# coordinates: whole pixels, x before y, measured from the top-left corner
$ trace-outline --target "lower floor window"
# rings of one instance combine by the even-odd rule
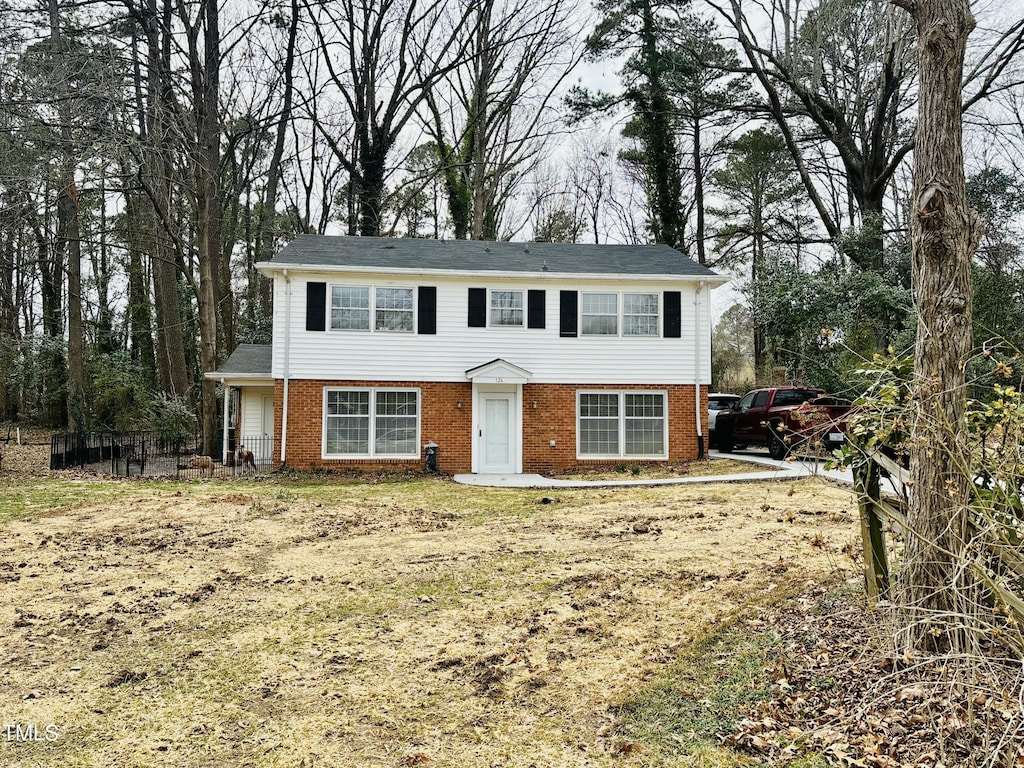
[[[666,456],[666,438],[667,426],[665,393],[629,392],[580,392],[578,396],[578,448],[580,457],[639,457],[662,458]]]
[[[328,456],[393,457],[418,457],[419,405],[419,394],[417,390],[388,389],[327,389],[325,393],[324,414],[324,454]]]

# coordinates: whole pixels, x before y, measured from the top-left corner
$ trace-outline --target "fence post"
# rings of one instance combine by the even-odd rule
[[[889,590],[889,576],[882,521],[876,505],[880,499],[879,476],[879,465],[869,458],[865,458],[864,462],[856,464],[853,468],[855,490],[857,494],[860,514],[867,598],[869,606],[877,604],[878,600],[887,597]]]

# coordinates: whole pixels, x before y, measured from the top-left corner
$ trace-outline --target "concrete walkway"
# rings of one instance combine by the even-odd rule
[[[766,454],[755,451],[724,454],[711,450],[708,459],[725,458],[771,467],[773,471],[762,471],[716,475],[655,479],[623,480],[578,480],[549,478],[538,474],[462,474],[453,476],[456,482],[468,485],[495,487],[534,488],[582,488],[644,486],[721,482],[737,482],[793,480],[814,476],[819,476],[852,484],[852,473],[847,470],[824,470],[823,463],[812,459],[795,459],[791,461],[779,461],[771,459]]]

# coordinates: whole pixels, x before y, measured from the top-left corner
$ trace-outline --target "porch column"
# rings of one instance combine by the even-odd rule
[[[229,449],[229,433],[230,423],[229,419],[230,393],[223,377],[220,381],[222,387],[224,403],[222,449],[222,464],[227,464],[228,453]]]

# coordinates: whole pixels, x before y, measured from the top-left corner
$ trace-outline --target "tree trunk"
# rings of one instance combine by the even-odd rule
[[[291,14],[288,31],[288,38],[282,75],[284,87],[282,109],[276,129],[274,147],[267,171],[265,193],[259,219],[259,231],[255,259],[256,263],[272,257],[275,245],[277,193],[288,126],[292,119],[293,87],[293,75],[299,11],[299,0],[291,0]],[[259,296],[259,311],[266,317],[270,317],[272,312],[273,281],[261,275],[253,269],[249,275],[250,297]]]
[[[693,139],[692,158],[694,170],[694,204],[696,216],[696,229],[695,233],[698,262],[702,265],[706,264],[705,224],[704,182],[702,165],[701,122],[700,117],[695,114],[693,118]],[[693,112],[697,113],[697,108],[695,103]]]
[[[474,84],[470,114],[472,125],[467,139],[470,143],[467,147],[470,154],[470,186],[472,197],[472,219],[471,240],[496,240],[496,233],[492,234],[486,220],[490,202],[487,175],[489,120],[489,93],[492,77],[492,51],[490,43],[490,27],[493,2],[484,2],[480,9],[476,34],[476,55],[473,62]]]
[[[97,305],[96,314],[96,348],[100,354],[111,354],[121,346],[115,337],[114,326],[114,316],[109,298],[111,278],[111,264],[108,234],[108,219],[106,197],[106,166],[101,168],[99,196],[100,215],[99,244],[90,250],[92,267],[95,281]]]
[[[82,316],[81,242],[79,228],[77,193],[74,181],[74,163],[67,157],[57,202],[57,230],[55,252],[67,254],[68,354],[68,427],[72,432],[85,429],[84,376],[84,344]]]
[[[671,122],[671,117],[675,110],[666,92],[663,81],[662,58],[659,48],[659,31],[655,22],[653,5],[649,0],[645,0],[642,9],[641,53],[646,76],[644,103],[639,115],[643,128],[643,146],[647,156],[646,165],[650,177],[650,203],[652,210],[652,233],[656,242],[666,244],[674,248],[681,243],[683,228],[680,213],[681,183],[674,131]]]
[[[916,20],[920,79],[912,212],[913,280],[919,314],[915,355],[915,409],[911,430],[911,451],[907,541],[901,575],[900,607],[905,611],[905,650],[963,649],[968,639],[963,611],[973,598],[966,565],[967,507],[972,483],[967,467],[964,421],[966,401],[965,368],[971,349],[971,260],[980,236],[978,217],[967,205],[962,149],[961,82],[966,40],[974,24],[967,0],[899,0]]]
[[[358,193],[359,223],[359,234],[363,236],[380,236],[382,224],[386,166],[388,147],[374,143],[366,145],[360,152],[359,173],[359,181],[356,186]]]
[[[138,232],[143,220],[141,211],[146,205],[135,195],[126,195],[125,210],[129,231],[127,238],[128,254],[127,272],[128,286],[128,331],[131,359],[139,362],[147,377],[147,383],[152,384],[156,366],[155,354],[153,344],[150,299],[143,259],[143,253]]]
[[[56,258],[67,262],[68,356],[68,426],[71,431],[78,431],[84,428],[84,342],[82,325],[81,244],[79,226],[78,193],[75,183],[75,166],[73,140],[71,129],[71,112],[67,99],[58,98],[60,176],[58,183],[56,213],[57,222],[54,252]],[[51,52],[54,75],[60,75],[61,89],[67,88],[62,71],[67,61],[67,45],[60,28],[58,0],[48,0]]]
[[[197,135],[199,140],[199,157],[196,165],[198,258],[199,264],[199,286],[198,302],[200,341],[200,364],[203,374],[217,368],[218,299],[228,304],[230,290],[221,284],[220,264],[221,250],[220,243],[221,207],[219,177],[221,129],[218,110],[220,53],[219,22],[219,0],[211,0],[205,6],[205,30],[202,69],[193,66],[193,77],[198,77],[199,82],[193,84],[196,100]],[[216,383],[204,377],[202,383],[202,426],[204,455],[214,455],[216,448],[217,400]],[[233,335],[224,319],[227,315],[222,311],[220,315],[225,327],[225,338]]]
[[[189,369],[186,360],[176,252],[172,239],[177,234],[174,227],[172,184],[174,165],[170,156],[172,140],[169,124],[173,108],[173,93],[170,81],[170,31],[172,24],[172,0],[165,0],[158,16],[157,0],[148,0],[146,8],[147,72],[149,116],[144,147],[144,163],[139,178],[145,180],[151,203],[140,222],[151,257],[157,332],[157,373],[162,392],[181,397],[185,396],[189,387]]]

